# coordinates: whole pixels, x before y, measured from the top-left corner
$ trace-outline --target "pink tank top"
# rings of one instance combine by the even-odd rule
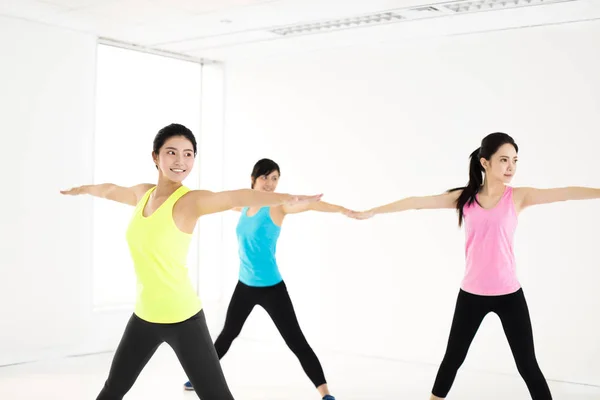
[[[464,278],[461,286],[464,291],[479,295],[504,295],[513,293],[520,289],[520,284],[517,277],[513,245],[514,234],[517,226],[517,215],[514,205],[512,187],[507,186],[498,204],[490,209],[484,209],[476,202],[464,207],[464,222],[466,238],[466,269]]]

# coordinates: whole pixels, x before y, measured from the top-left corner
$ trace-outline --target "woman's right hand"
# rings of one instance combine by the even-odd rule
[[[60,193],[64,195],[78,195],[85,194],[84,187],[85,186],[80,186],[78,187],[74,187],[70,189],[66,190],[61,190]]]
[[[65,190],[61,190],[60,193],[64,195],[90,195],[96,197],[103,198],[125,204],[135,206],[148,190],[155,186],[151,184],[141,184],[130,187],[124,187],[109,183],[103,183],[105,184],[85,185]]]
[[[351,218],[359,220],[364,220],[372,218],[375,214],[374,212],[369,210],[365,211],[360,211],[360,212],[349,210],[343,213],[350,218]]]

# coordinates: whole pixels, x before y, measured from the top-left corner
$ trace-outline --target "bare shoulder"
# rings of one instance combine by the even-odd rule
[[[131,187],[131,188],[135,194],[136,198],[136,202],[139,202],[148,191],[156,186],[155,184],[146,183],[142,183]]]
[[[464,189],[460,188],[461,189],[456,189],[451,191],[445,192],[443,195],[456,202],[462,193]]]
[[[187,206],[197,205],[200,203],[210,201],[215,194],[214,192],[207,190],[191,190],[181,197],[181,201]]]
[[[284,216],[286,214],[285,209],[283,205],[278,205],[274,206],[271,206],[271,213],[274,215]]]
[[[191,190],[185,195],[191,198],[197,199],[208,198],[216,193],[208,190]]]
[[[465,188],[458,188],[456,189],[452,189],[441,194],[437,196],[433,196],[439,198],[439,204],[440,208],[455,208],[459,198],[463,192]]]
[[[459,189],[448,191],[441,195],[443,198],[443,208],[455,208],[460,197],[464,190],[463,188],[459,188]]]
[[[533,188],[529,187],[513,187],[513,201],[517,207],[518,210],[521,210],[529,193],[531,193],[531,192]]]
[[[515,201],[522,202],[525,198],[533,189],[534,188],[528,187],[514,187],[512,188],[513,192],[513,198]]]
[[[273,221],[277,226],[281,226],[286,215],[286,213],[283,205],[278,205],[276,206],[271,206],[270,210],[270,214],[271,218]]]
[[[210,202],[210,197],[214,193],[206,190],[190,190],[182,196],[176,203],[176,213],[183,213],[186,219],[189,218],[195,220],[200,217],[201,213],[201,209],[202,205]]]
[[[189,214],[198,217],[208,214],[220,212],[232,209],[232,197],[230,191],[225,191],[215,192],[208,190],[191,190],[182,197],[182,199],[184,208],[192,214]]]

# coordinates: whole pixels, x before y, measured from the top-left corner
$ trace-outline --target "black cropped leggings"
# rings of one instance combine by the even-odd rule
[[[219,360],[226,354],[235,338],[239,335],[245,322],[253,309],[257,305],[263,307],[272,319],[287,345],[300,361],[302,368],[316,387],[326,383],[322,367],[316,355],[308,343],[299,325],[291,300],[284,282],[283,281],[273,286],[265,287],[254,287],[238,282],[227,311],[224,327],[214,344]]]
[[[456,307],[445,355],[438,372],[432,392],[436,397],[445,398],[450,390],[458,370],[464,361],[471,343],[484,317],[490,312],[496,313],[501,321],[519,372],[526,384],[533,400],[552,400],[549,388],[536,360],[531,322],[527,304],[522,289],[509,295],[495,296],[479,296],[461,290],[458,296]]]
[[[200,312],[187,320],[179,323],[167,324],[150,323],[141,319],[134,314],[129,321],[112,362],[108,378],[97,400],[121,400],[126,393],[130,390],[140,373],[162,342],[168,343],[174,350],[186,374],[194,386],[197,396],[202,400],[234,400],[226,382],[206,324],[204,312]]]

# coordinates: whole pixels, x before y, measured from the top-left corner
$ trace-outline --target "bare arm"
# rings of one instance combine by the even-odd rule
[[[68,190],[61,191],[62,194],[67,195],[90,195],[96,197],[103,198],[125,204],[135,206],[148,190],[155,186],[151,184],[141,184],[130,187],[119,186],[111,183],[103,183],[105,184],[79,186]]]
[[[436,209],[455,208],[457,200],[461,192],[462,191],[458,190],[453,192],[447,192],[439,195],[416,197],[410,197],[399,200],[398,201],[374,208],[367,211],[375,214],[381,214],[399,212],[410,210],[429,209]]]
[[[284,204],[302,204],[320,201],[321,195],[313,196],[299,196],[287,194],[264,192],[251,189],[241,189],[239,190],[217,192],[203,191],[195,191],[191,192],[198,216],[246,207],[274,206]]]
[[[304,212],[309,211],[314,211],[332,213],[344,213],[350,211],[341,206],[320,201],[316,202],[298,205],[286,205],[282,206],[284,214],[295,214]]]
[[[596,199],[600,198],[600,189],[584,187],[569,187],[546,189],[539,189],[527,187],[515,188],[515,194],[520,204],[520,208],[521,210],[530,206],[573,200],[581,200]]]
[[[455,207],[462,190],[449,191],[442,194],[430,196],[413,197],[409,197],[362,212],[351,212],[345,213],[350,217],[357,219],[367,219],[379,214],[383,214],[399,212],[410,210],[429,209],[450,209]]]

